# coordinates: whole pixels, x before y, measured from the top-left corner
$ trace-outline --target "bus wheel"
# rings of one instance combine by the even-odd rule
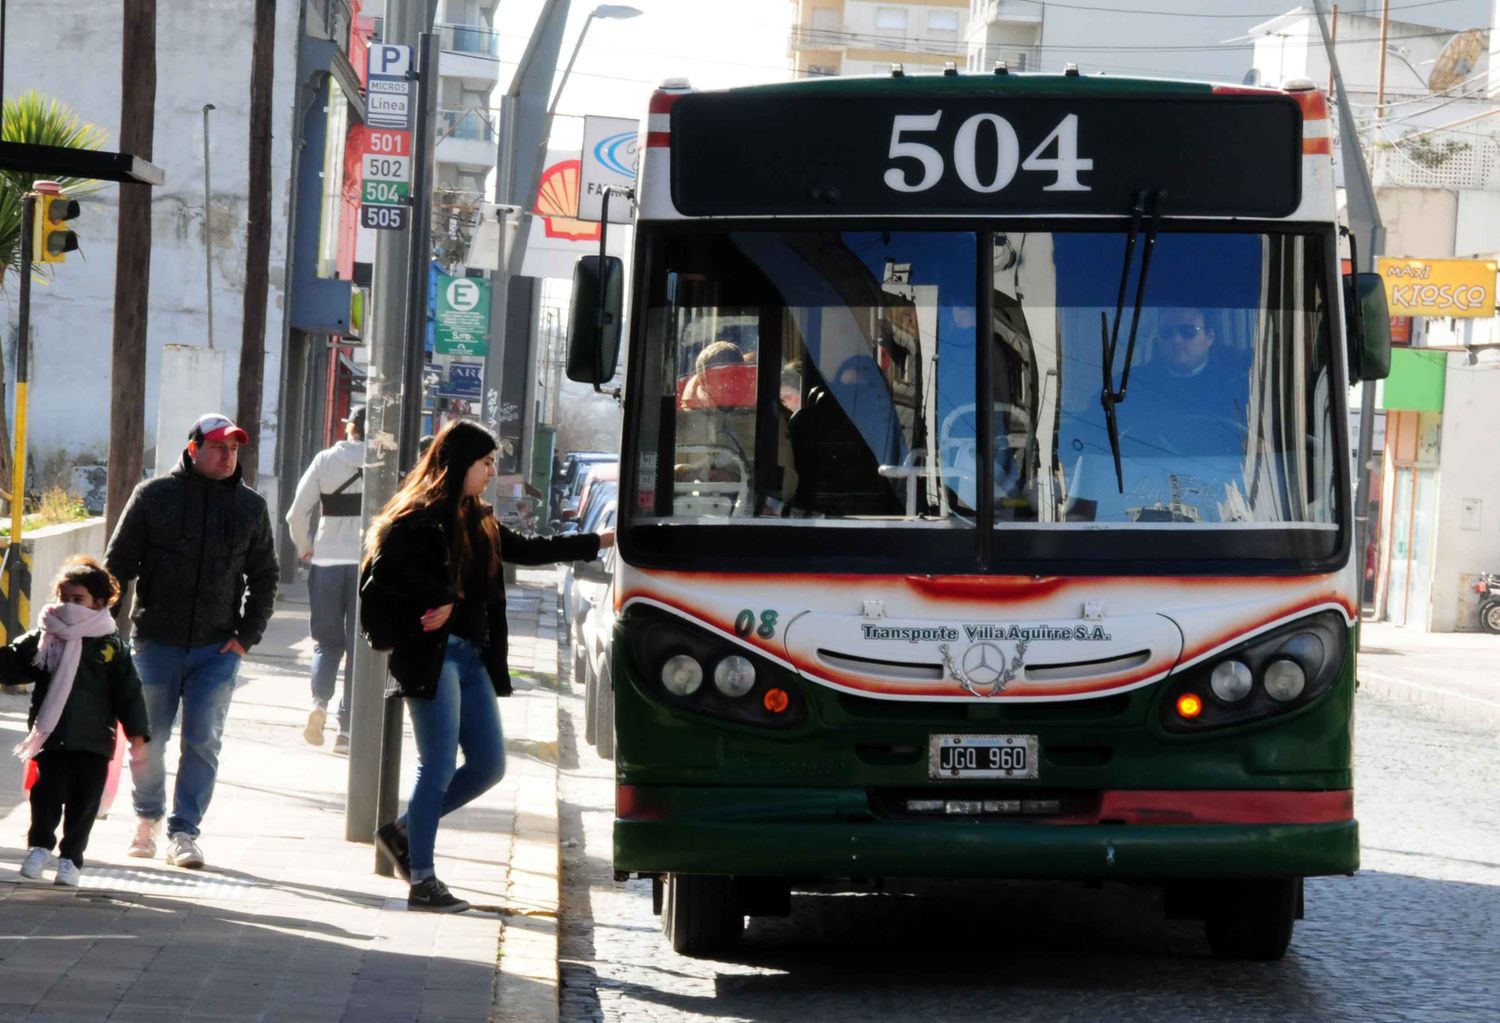
[[[592,746],[597,744],[596,720],[597,682],[593,672],[586,668],[583,674],[584,696],[584,736],[587,743]]]
[[[1283,957],[1289,945],[1301,901],[1303,878],[1251,879],[1221,882],[1222,887],[1212,900],[1205,916],[1205,931],[1210,946],[1216,958],[1274,961]]]
[[[744,921],[734,877],[718,875],[687,875],[672,873],[667,876],[664,908],[662,915],[663,929],[674,951],[687,956],[704,956],[732,949],[738,944],[743,933]]]
[[[599,756],[606,760],[613,760],[615,753],[614,709],[615,703],[610,671],[606,654],[606,659],[599,672],[593,676],[593,728],[595,745]]]

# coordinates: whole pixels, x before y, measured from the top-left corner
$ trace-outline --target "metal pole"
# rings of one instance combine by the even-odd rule
[[[398,484],[398,442],[403,405],[406,309],[409,286],[409,239],[401,231],[379,231],[372,281],[371,357],[366,396],[367,416],[361,523],[366,534],[373,519],[396,492]],[[346,827],[346,840],[370,843],[375,826],[389,819],[379,801],[381,762],[392,755],[399,766],[400,744],[388,744],[385,691],[387,655],[373,651],[362,639],[355,646]],[[389,44],[415,46],[421,33],[431,27],[434,0],[386,0],[385,39]],[[376,871],[390,877],[391,869],[377,853]],[[402,709],[398,700],[392,706],[398,723]]]
[[[21,612],[23,564],[22,531],[23,527],[29,366],[30,297],[33,254],[33,228],[37,202],[35,192],[27,192],[23,198],[20,253],[20,275],[18,301],[18,337],[15,363],[16,367],[13,472],[11,484],[11,531],[5,559],[8,575],[6,638],[12,642],[20,636],[25,627]]]
[[[409,266],[409,291],[406,310],[405,391],[415,399],[405,403],[399,439],[399,464],[404,475],[415,464],[421,429],[425,343],[432,243],[431,239],[433,162],[440,44],[438,35],[429,32],[421,34],[419,46],[420,58],[416,88],[416,113],[413,137]]]
[[[204,207],[206,303],[207,321],[207,342],[209,350],[214,348],[213,332],[214,328],[213,305],[211,206],[210,154],[209,135],[209,112],[217,108],[211,103],[205,103],[203,109]]]
[[[1330,49],[1335,48],[1337,41],[1338,21],[1339,9],[1337,4],[1333,4],[1331,10],[1330,43]],[[1330,61],[1327,92],[1331,98],[1334,93],[1334,79],[1333,66]]]

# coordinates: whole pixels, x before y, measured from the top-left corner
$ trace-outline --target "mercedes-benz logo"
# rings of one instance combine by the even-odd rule
[[[1002,650],[993,643],[983,642],[971,645],[964,653],[961,665],[963,673],[967,680],[976,686],[993,687],[1001,680],[1005,673],[1006,658]]]

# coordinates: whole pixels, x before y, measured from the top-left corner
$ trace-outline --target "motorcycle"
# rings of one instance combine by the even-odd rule
[[[1482,573],[1473,586],[1475,592],[1480,595],[1478,617],[1481,627],[1489,632],[1500,634],[1500,573]]]

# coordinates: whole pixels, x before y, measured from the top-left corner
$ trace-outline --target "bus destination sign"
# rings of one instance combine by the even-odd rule
[[[1164,214],[1284,217],[1297,210],[1301,194],[1302,118],[1294,100],[1280,96],[1059,97],[1055,96],[797,97],[705,93],[682,96],[671,111],[672,193],[677,210],[690,216],[1027,214],[1124,215],[1132,211],[1137,193],[1162,192]]]

